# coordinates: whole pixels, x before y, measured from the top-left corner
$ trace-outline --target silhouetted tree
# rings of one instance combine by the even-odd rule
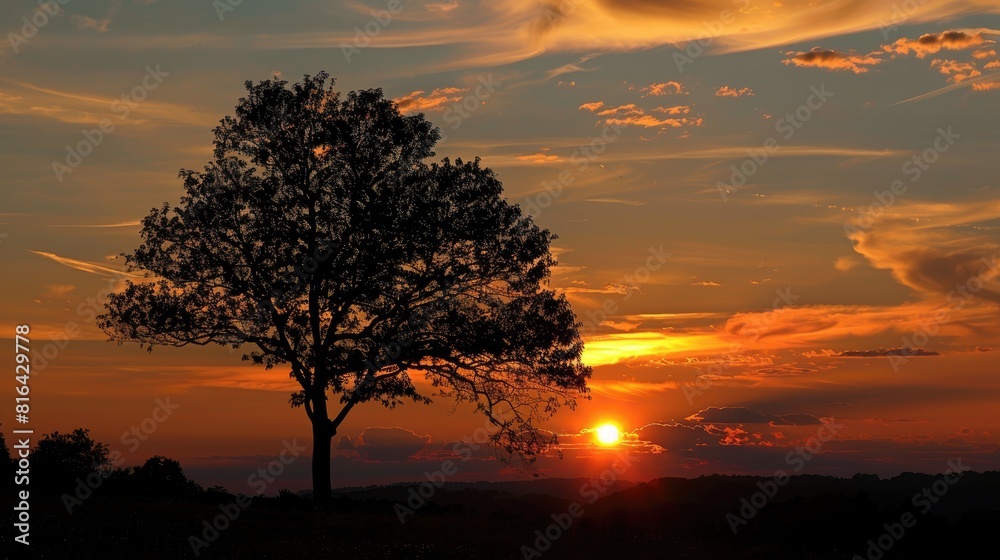
[[[494,436],[503,459],[516,455],[529,459],[555,439],[535,425],[586,392],[590,370],[579,361],[583,346],[569,302],[546,287],[553,260],[548,247],[554,237],[502,198],[502,184],[480,161],[425,163],[441,134],[422,115],[406,116],[379,89],[351,92],[343,100],[323,73],[289,87],[281,79],[246,85],[248,94],[215,130],[214,159],[201,172],[182,170],[186,194],[177,207],[156,208],[143,220],[142,245],[126,258],[130,271],[143,271],[149,281],[129,283],[123,292],[112,295],[99,324],[114,341],[156,345],[250,345],[243,359],[271,368],[285,365],[302,389],[290,398],[292,406],[304,406],[313,428],[313,485],[317,501],[330,499],[330,441],[352,407],[373,400],[391,409],[406,399],[429,403],[429,395],[419,392],[409,374],[421,371],[441,395],[472,402],[499,428]],[[339,395],[340,410],[330,410],[329,399]]]
[[[43,436],[31,453],[31,461],[33,480],[39,480],[38,487],[46,491],[59,493],[73,486],[77,478],[84,479],[96,470],[108,467],[108,446],[93,440],[89,434],[89,430],[80,428],[68,434],[62,434],[55,432]]]
[[[143,465],[133,470],[132,479],[136,494],[153,499],[179,499],[193,497],[200,493],[201,489],[199,485],[187,478],[178,461],[159,456],[152,456]]]

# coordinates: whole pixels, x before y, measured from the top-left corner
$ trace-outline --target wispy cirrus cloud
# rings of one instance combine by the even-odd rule
[[[597,54],[591,54],[581,57],[578,61],[557,67],[546,72],[546,79],[550,79],[558,76],[575,72],[591,72],[596,70],[596,68],[586,68],[580,65],[598,56]]]
[[[968,88],[974,91],[984,91],[996,88],[989,85],[1000,80],[998,73],[993,73],[971,78],[958,82],[915,96],[897,102],[892,105],[897,105],[927,100],[944,94],[953,91],[961,89]],[[1000,63],[995,67],[1000,69]]]
[[[141,220],[132,220],[130,221],[126,221],[108,224],[88,224],[66,225],[55,225],[50,227],[63,228],[96,228],[100,229],[107,228],[116,228],[135,227],[142,224]]]
[[[143,276],[138,274],[132,273],[119,269],[110,268],[101,264],[71,258],[62,256],[52,253],[40,251],[28,250],[30,252],[46,258],[65,266],[81,271],[106,277],[119,278],[125,277],[130,278],[143,278]]]
[[[23,82],[0,80],[0,114],[20,115],[54,120],[67,123],[96,125],[105,118],[117,126],[127,124],[132,126],[141,125],[175,123],[179,122],[190,125],[205,126],[216,121],[217,117],[198,108],[162,102],[148,98],[130,107],[114,97],[101,97],[95,94],[56,89]]]
[[[612,381],[594,380],[587,384],[594,393],[618,400],[632,401],[638,398],[648,397],[655,394],[679,389],[679,384],[674,381],[651,382],[633,381]]]
[[[536,153],[534,154],[517,156],[518,160],[526,161],[534,163],[549,163],[561,161],[561,159],[558,155],[541,153]]]
[[[956,228],[953,224],[972,224],[1000,219],[1000,201],[989,200],[963,203],[938,203],[922,202],[900,203],[883,215],[875,226],[866,230],[858,230],[848,234],[856,252],[867,259],[873,267],[890,271],[898,282],[927,297],[943,297],[965,284],[986,266],[988,271],[983,280],[988,281],[1000,275],[1000,267],[996,266],[997,240],[988,234]],[[988,283],[973,295],[978,299],[1000,303],[1000,286]]]

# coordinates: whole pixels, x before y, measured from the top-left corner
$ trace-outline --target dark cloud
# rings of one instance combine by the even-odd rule
[[[751,424],[758,423],[767,423],[773,420],[774,416],[766,415],[754,412],[744,407],[717,407],[711,406],[684,419],[702,423],[747,423]]]
[[[789,51],[785,53],[789,58],[785,59],[782,63],[802,67],[818,67],[838,71],[843,70],[858,74],[868,72],[870,66],[876,65],[884,61],[876,53],[866,54],[848,53],[816,47],[806,52]]]
[[[760,424],[783,425],[821,425],[820,419],[810,414],[798,413],[779,415],[762,414],[743,407],[716,407],[712,406],[685,418],[685,420],[708,424],[714,423],[723,424]]]
[[[408,430],[397,427],[370,427],[361,432],[354,445],[363,458],[376,461],[404,461],[415,455],[424,449],[430,441],[430,436],[420,436]]]
[[[803,413],[794,413],[778,416],[779,420],[771,423],[773,425],[818,425],[822,423],[820,419],[812,415]]]

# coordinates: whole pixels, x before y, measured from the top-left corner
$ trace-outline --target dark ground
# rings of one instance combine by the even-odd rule
[[[934,484],[942,475],[905,474],[885,481],[869,474],[847,479],[813,476],[795,476],[733,534],[726,514],[738,516],[742,498],[750,499],[769,478],[716,476],[693,479],[661,479],[643,484],[620,483],[593,502],[579,494],[587,480],[553,480],[473,485],[447,484],[436,493],[401,524],[394,507],[405,503],[413,486],[399,485],[341,492],[330,510],[313,510],[308,500],[284,491],[280,497],[256,498],[211,541],[203,523],[223,514],[219,504],[235,509],[236,497],[217,490],[139,498],[121,491],[101,489],[69,515],[58,496],[34,497],[31,506],[31,549],[35,558],[194,558],[190,536],[206,539],[199,558],[478,559],[566,558],[735,559],[852,559],[856,553],[863,559],[996,557],[996,536],[1000,522],[1000,472],[968,472],[931,504],[929,498],[913,500],[926,488],[934,495]],[[901,537],[882,537],[890,551],[867,550],[891,528]],[[567,530],[559,529],[553,514],[564,522],[580,511]],[[913,517],[909,529],[899,523],[908,511]],[[11,558],[22,558],[23,546],[15,545]],[[548,529],[551,538],[538,539]]]

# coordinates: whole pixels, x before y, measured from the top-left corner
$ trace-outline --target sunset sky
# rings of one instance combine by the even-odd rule
[[[735,0],[551,0],[241,1],[72,0],[50,14],[34,0],[10,0],[0,8],[0,224],[0,333],[10,340],[18,323],[33,328],[32,426],[37,434],[85,427],[134,465],[157,453],[179,460],[196,482],[246,491],[246,477],[278,455],[287,439],[309,446],[309,420],[287,400],[296,387],[283,371],[249,367],[226,348],[141,349],[109,343],[93,321],[103,290],[118,287],[119,255],[138,246],[139,221],[154,207],[180,200],[180,168],[199,169],[211,159],[212,129],[244,93],[243,81],[329,72],[341,91],[379,87],[407,113],[423,113],[445,134],[436,157],[480,159],[503,181],[507,196],[558,236],[551,285],[568,296],[585,332],[584,362],[594,367],[592,399],[558,414],[546,427],[560,433],[562,455],[542,458],[538,472],[558,477],[595,475],[619,452],[632,457],[627,479],[789,470],[786,454],[829,424],[837,433],[800,472],[823,474],[942,472],[954,457],[979,470],[1000,468],[1000,167],[1000,5],[994,0]],[[408,404],[390,412],[372,403],[355,409],[335,437],[334,487],[419,479],[453,454],[453,442],[472,439],[484,418],[440,399],[430,406]],[[453,480],[517,479],[484,449],[461,467]],[[137,446],[121,437],[168,400],[178,408]],[[308,488],[308,459],[294,462],[278,487]],[[605,423],[620,425],[625,437],[619,445],[596,446],[593,429]],[[3,431],[12,438],[14,385],[5,383]]]

